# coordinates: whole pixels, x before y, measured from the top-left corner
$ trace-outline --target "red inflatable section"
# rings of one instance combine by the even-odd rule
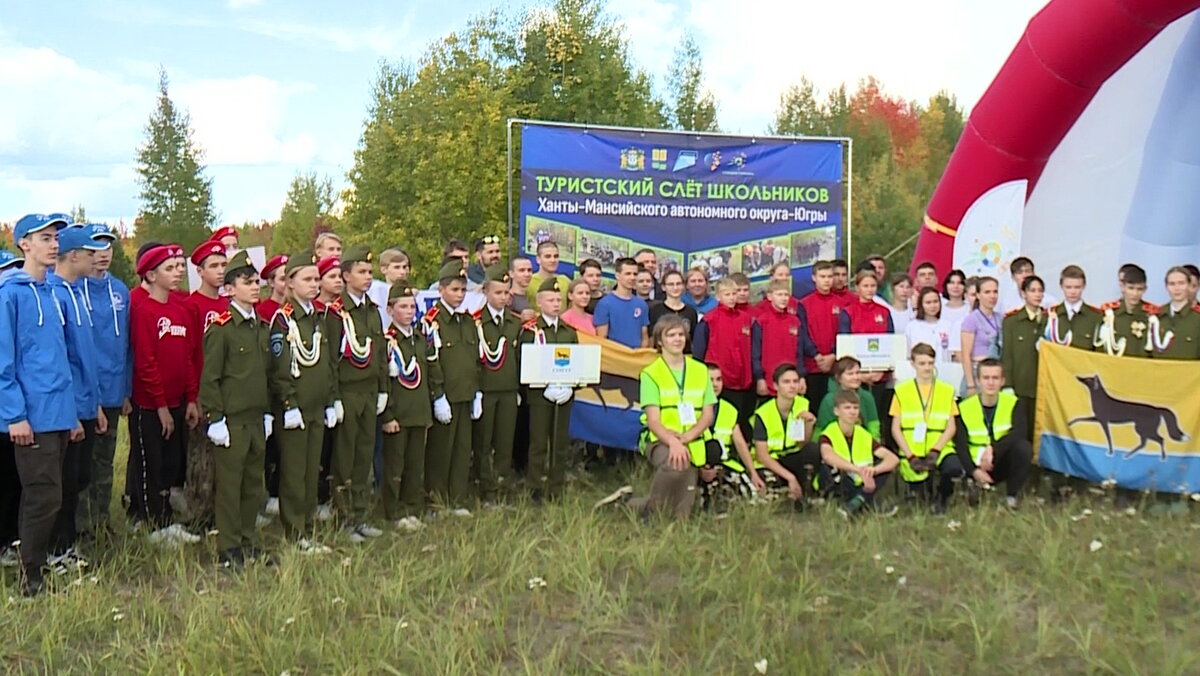
[[[942,275],[952,267],[954,236],[966,211],[985,191],[1010,180],[1027,179],[1031,193],[1048,160],[1104,82],[1172,22],[1200,7],[1200,0],[1051,0],[1030,22],[1015,49],[972,112],[927,209],[912,266],[931,260]]]

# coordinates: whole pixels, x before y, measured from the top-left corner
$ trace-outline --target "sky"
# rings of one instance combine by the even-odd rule
[[[344,188],[380,61],[418,61],[430,43],[501,4],[498,0],[320,2],[316,0],[197,0],[170,3],[147,0],[3,0],[0,13],[0,221],[12,221],[24,213],[62,211],[85,205],[90,220],[132,223],[138,209],[135,155],[154,105],[160,65],[169,73],[171,98],[189,114],[211,178],[220,223],[277,219],[291,178],[306,171],[328,176]],[[772,120],[782,92],[803,76],[813,81],[821,92],[874,75],[891,94],[920,102],[945,88],[968,109],[977,101],[1044,0],[840,0],[833,2],[782,0],[608,0],[607,12],[624,26],[633,58],[652,75],[661,94],[674,50],[686,32],[694,36],[702,51],[708,86],[718,99],[718,120],[724,132],[762,134]],[[504,2],[508,13],[550,2]]]

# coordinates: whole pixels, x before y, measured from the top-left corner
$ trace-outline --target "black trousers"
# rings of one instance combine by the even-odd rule
[[[811,492],[813,484],[813,478],[818,475],[822,467],[822,461],[819,446],[814,442],[808,442],[797,451],[793,453],[777,458],[778,462],[797,477],[805,493]]]
[[[749,422],[755,411],[757,402],[757,396],[754,390],[741,390],[725,389],[720,396],[734,406],[738,412],[737,420],[745,439],[750,440],[753,436],[753,430]]]
[[[148,521],[156,528],[170,525],[174,518],[169,501],[170,488],[178,483],[178,478],[184,467],[187,429],[184,417],[184,406],[169,409],[175,428],[170,438],[163,438],[163,430],[156,410],[134,407],[130,417],[131,446],[126,479],[129,517]]]
[[[19,538],[19,521],[21,490],[21,482],[18,473],[14,446],[8,433],[4,432],[0,437],[0,548],[6,547]]]
[[[319,464],[318,504],[325,505],[330,504],[331,490],[332,457],[335,435],[335,429],[325,428]]]
[[[15,448],[16,464],[22,486],[19,521],[20,555],[24,574],[31,579],[40,579],[47,557],[48,549],[62,501],[62,461],[68,438],[68,432],[35,433],[33,446],[19,446]]]
[[[1028,440],[1010,434],[993,443],[993,470],[990,474],[995,483],[1006,482],[1006,496],[1017,497],[1026,483],[1030,471],[1032,459],[1032,447]]]
[[[69,442],[64,449],[62,463],[62,499],[50,545],[49,552],[53,554],[61,554],[74,545],[77,536],[76,517],[80,497],[90,484],[92,465],[92,451],[97,437],[96,428],[97,420],[81,421],[86,434],[81,441]]]
[[[805,376],[806,386],[806,393],[804,396],[808,399],[810,412],[816,415],[819,409],[821,403],[828,392],[830,381],[829,374],[819,373],[810,373]]]
[[[265,483],[268,497],[278,498],[280,481],[280,448],[277,439],[277,435],[273,435],[266,440],[264,468]],[[282,429],[282,420],[280,416],[278,423]]]

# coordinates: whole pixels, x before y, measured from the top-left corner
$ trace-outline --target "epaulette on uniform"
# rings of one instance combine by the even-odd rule
[[[1156,305],[1147,301],[1143,301],[1141,306],[1143,311],[1148,314],[1156,315],[1160,312],[1160,308]]]
[[[232,319],[232,315],[230,311],[225,311],[214,319],[211,325],[224,325],[228,323]]]
[[[482,321],[483,313],[483,308],[481,307],[472,313],[473,319],[477,321]]]
[[[341,312],[343,309],[343,304],[342,299],[339,297],[332,302],[328,305],[328,309],[337,312]]]
[[[522,330],[532,330],[536,325],[539,317],[534,317],[522,325]]]
[[[1111,301],[1107,302],[1101,305],[1098,309],[1102,312],[1109,310],[1115,310],[1119,308],[1121,304],[1121,299]]]
[[[437,304],[435,304],[423,315],[423,320],[428,323],[434,322],[439,313],[439,308]]]

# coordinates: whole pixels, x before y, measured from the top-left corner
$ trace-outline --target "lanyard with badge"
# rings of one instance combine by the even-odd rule
[[[928,430],[928,423],[929,407],[932,403],[934,392],[934,384],[930,383],[930,396],[927,403],[921,391],[920,383],[914,383],[921,406],[922,420],[915,425],[912,433],[914,442],[925,444]]]
[[[677,410],[681,424],[688,426],[696,425],[697,420],[696,413],[694,405],[691,402],[683,400],[685,395],[684,383],[686,383],[686,373],[687,363],[685,359],[682,369],[681,378],[676,382],[679,392],[679,400],[677,406]],[[674,372],[672,369],[671,374],[674,380]]]
[[[793,418],[792,411],[789,411],[788,418],[788,423],[786,427],[786,433],[789,441],[795,442],[798,444],[805,441],[806,435],[805,421],[798,416]]]

